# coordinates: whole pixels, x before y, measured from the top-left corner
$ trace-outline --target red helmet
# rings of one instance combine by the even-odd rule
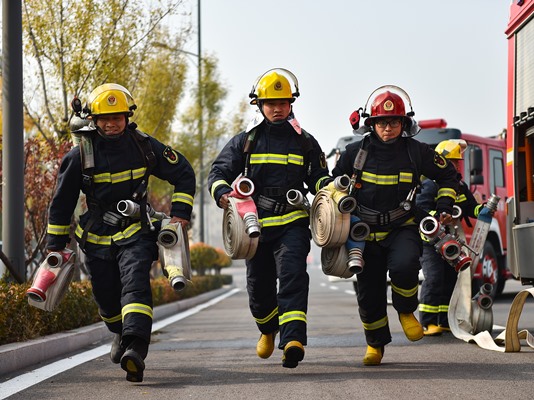
[[[395,117],[403,119],[405,121],[409,121],[409,118],[406,113],[403,99],[397,94],[387,90],[376,97],[372,103],[370,116],[365,121],[365,125],[370,126],[374,119],[388,117]]]

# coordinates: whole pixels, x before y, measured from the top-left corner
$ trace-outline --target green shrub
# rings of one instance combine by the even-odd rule
[[[31,283],[17,284],[0,281],[0,303],[3,307],[0,311],[0,345],[33,339],[38,337],[85,326],[101,321],[96,304],[93,299],[90,281],[72,282],[63,300],[53,312],[49,312],[30,306],[25,295]],[[151,280],[154,306],[169,303],[174,301],[193,297],[206,292],[220,288],[228,281],[228,276],[220,275],[208,275],[206,276],[193,276],[192,281],[187,284],[185,289],[177,293],[171,287],[166,278],[162,277]]]

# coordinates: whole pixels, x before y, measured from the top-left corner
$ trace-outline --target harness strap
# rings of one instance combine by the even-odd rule
[[[357,204],[357,213],[358,217],[360,217],[362,221],[370,225],[374,225],[385,226],[395,222],[411,214],[411,212],[399,207],[384,213],[371,209],[360,204]]]
[[[257,207],[267,210],[279,215],[289,212],[301,209],[301,208],[285,203],[278,202],[275,200],[262,195],[260,195],[256,203]]]

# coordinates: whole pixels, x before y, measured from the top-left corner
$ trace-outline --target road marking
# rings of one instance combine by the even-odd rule
[[[0,400],[4,399],[12,395],[63,372],[86,362],[102,356],[109,353],[109,344],[106,344],[90,350],[52,363],[13,378],[4,382],[0,383]],[[157,322],[153,323],[152,332],[157,331],[175,322],[195,314],[206,308],[211,306],[233,295],[242,289],[234,288],[228,292],[209,301],[201,304]]]

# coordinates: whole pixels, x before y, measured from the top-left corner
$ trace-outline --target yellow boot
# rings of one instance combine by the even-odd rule
[[[363,360],[363,364],[367,366],[373,366],[380,365],[383,357],[384,351],[384,347],[376,348],[368,345],[367,348],[366,353]]]
[[[434,324],[429,324],[424,331],[424,335],[427,336],[438,336],[442,334],[443,333],[443,329],[439,326]]]
[[[302,344],[298,341],[290,341],[285,345],[282,359],[283,367],[290,368],[295,368],[298,366],[298,362],[302,361],[304,357],[304,348]]]
[[[399,319],[405,334],[407,338],[411,341],[417,341],[424,337],[424,333],[423,328],[419,322],[413,314],[414,313],[399,313]]]
[[[256,352],[257,350],[257,355],[261,358],[265,359],[269,358],[272,354],[274,350],[275,346],[275,338],[278,331],[267,334],[261,334],[261,335],[257,343]]]

